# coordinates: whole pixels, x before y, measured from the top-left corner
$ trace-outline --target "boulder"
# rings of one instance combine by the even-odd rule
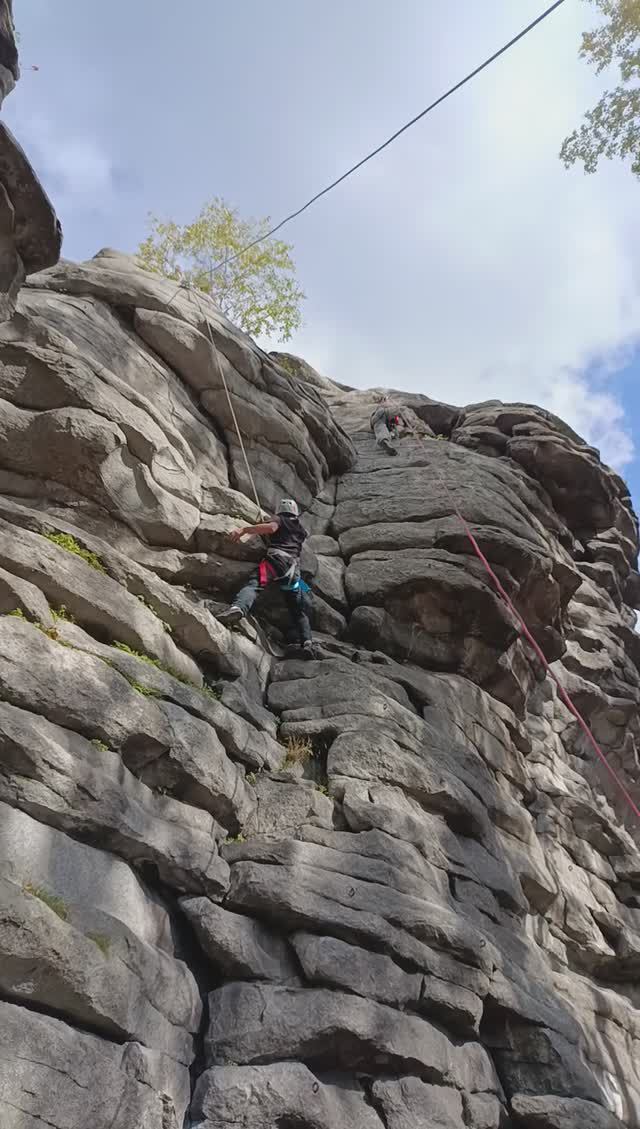
[[[193,1039],[201,1019],[201,1006],[195,982],[191,981],[190,991],[186,991],[190,978],[184,966],[176,966],[176,974],[169,976],[170,963],[159,961],[148,946],[145,956],[151,968],[155,967],[156,977],[136,975],[135,962],[123,958],[120,945],[106,933],[84,932],[67,919],[76,917],[63,900],[40,887],[27,884],[23,887],[0,877],[0,989],[5,997],[55,1013],[73,1023],[118,1041],[133,1040],[155,1049],[188,1066],[194,1058]]]
[[[46,824],[76,836],[89,836],[133,865],[154,865],[163,881],[177,889],[223,893],[228,883],[228,868],[215,850],[215,842],[225,837],[226,831],[205,811],[185,805],[168,796],[153,791],[122,766],[121,758],[98,739],[91,741],[34,714],[0,702],[0,798]]]
[[[245,1129],[262,1129],[266,1126],[291,1123],[303,1129],[334,1129],[338,1126],[347,1126],[351,1129],[380,1129],[380,1121],[358,1084],[344,1077],[324,1083],[303,1063],[285,1062],[256,1066],[215,1066],[205,1071],[198,1080],[191,1112],[196,1119],[197,1129],[223,1129],[232,1124],[242,1124]]]
[[[377,1081],[373,1084],[372,1093],[376,1106],[382,1113],[385,1125],[390,1129],[460,1129],[464,1122],[462,1100],[460,1093],[451,1087],[427,1084],[417,1077],[408,1077],[395,1081]]]
[[[205,898],[181,898],[180,907],[192,923],[203,951],[221,973],[234,980],[253,979],[281,982],[296,982],[297,975],[291,949],[281,938],[252,918],[231,912]]]
[[[213,728],[170,702],[161,703],[140,684],[121,675],[110,665],[46,635],[20,619],[5,617],[0,623],[0,684],[4,698],[19,708],[30,707],[50,721],[120,750],[124,763],[151,787],[168,788],[176,797],[207,810],[226,827],[237,830],[238,822],[246,817],[253,807],[252,791],[246,784],[243,771],[229,760]]]
[[[6,878],[20,886],[27,885],[43,889],[66,904],[78,906],[81,920],[84,913],[87,922],[92,911],[97,911],[99,915],[115,919],[142,942],[170,953],[174,952],[169,914],[165,905],[141,882],[128,865],[107,852],[76,841],[65,834],[4,803],[0,803],[0,871]]]
[[[88,1124],[98,1129],[180,1129],[189,1099],[189,1076],[187,1070],[156,1051],[151,1051],[134,1042],[118,1043],[76,1030],[55,1018],[0,1001],[2,1055],[0,1059],[0,1105],[3,1129],[24,1129],[28,1125],[46,1124],[66,1129],[85,1129]]]
[[[359,1070],[368,1066],[373,1055],[378,1066],[410,1073],[417,1070],[435,1081],[475,1091],[495,1091],[499,1084],[489,1057],[478,1043],[456,1046],[439,1030],[424,1020],[348,994],[320,989],[302,989],[264,985],[230,984],[210,994],[209,1003],[211,1020],[206,1042],[206,1056],[211,1065],[234,1063],[248,1065],[293,1058],[320,1065],[337,1057],[343,1069]]]
[[[436,977],[406,972],[386,955],[371,952],[330,937],[322,937],[301,933],[293,935],[292,942],[306,978],[312,984],[346,989],[360,996],[403,1009],[409,1009],[440,1020],[449,1028],[468,1037],[477,1036],[482,1010],[482,1002],[476,994],[463,987],[449,983]]]
[[[511,1111],[516,1126],[522,1126],[526,1129],[622,1129],[622,1123],[617,1117],[602,1106],[579,1098],[566,1098],[554,1096],[538,1096],[522,1094],[515,1094],[511,1100]]]

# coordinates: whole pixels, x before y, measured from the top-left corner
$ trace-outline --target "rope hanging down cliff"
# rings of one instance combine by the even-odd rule
[[[250,466],[235,410],[213,335],[209,319],[205,314],[205,320],[212,351],[226,396],[232,419],[235,429],[256,505],[261,514],[265,512],[261,505],[254,479]],[[180,290],[186,291],[188,299],[192,301],[192,284],[187,280],[182,280],[165,306],[167,313]]]
[[[454,512],[460,521],[474,552],[487,572],[498,593],[511,613],[519,624],[523,634],[539,660],[556,685],[562,702],[577,721],[587,740],[624,797],[635,816],[640,820],[640,809],[629,793],[621,779],[606,757],[589,726],[556,675],[520,612],[516,608],[498,577],[480,547],[468,523],[458,507],[439,467],[435,466],[435,471],[440,483],[448,497]]]

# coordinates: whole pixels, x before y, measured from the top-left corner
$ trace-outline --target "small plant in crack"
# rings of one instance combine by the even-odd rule
[[[52,893],[42,886],[37,886],[29,882],[23,885],[24,892],[32,896],[37,898],[50,908],[61,920],[67,921],[69,914],[68,906],[62,897]]]
[[[82,546],[72,535],[59,531],[52,531],[44,534],[44,537],[61,548],[81,558],[92,568],[102,573],[106,573],[106,570],[102,562],[96,553]]]
[[[287,738],[284,744],[286,751],[286,755],[283,765],[284,769],[299,765],[305,765],[314,754],[312,741],[306,737],[295,736]]]
[[[110,747],[105,742],[98,738],[91,739],[91,743],[97,750],[102,752],[106,751],[110,751]]]
[[[53,607],[50,609],[52,617],[55,621],[59,621],[59,620],[71,623],[75,623],[75,619],[71,613],[69,613],[65,605],[61,605],[57,609]]]
[[[161,692],[153,688],[144,685],[135,679],[125,675],[124,676],[134,690],[145,697],[155,698],[162,697]]]
[[[100,933],[90,933],[86,936],[100,949],[104,956],[108,956],[109,954],[111,943],[109,937]]]
[[[246,774],[246,779],[247,783],[253,786],[256,784],[256,773],[252,771]]]
[[[161,665],[160,660],[140,651],[136,650],[127,644],[119,641],[114,641],[113,646],[122,652],[154,666],[159,669],[161,669]]]
[[[167,633],[171,634],[173,630],[172,626],[168,623],[157,613],[155,609],[146,597],[142,594],[138,593],[134,593],[136,599],[148,609],[162,624],[163,628]]]
[[[143,652],[138,651],[134,649],[127,644],[119,641],[115,641],[113,646],[122,652],[150,665],[174,678],[178,681],[185,685],[198,689],[201,689],[197,684],[173,668],[164,664],[158,659]],[[149,693],[159,693],[156,691],[149,691]]]
[[[17,607],[11,611],[7,613],[8,616],[18,618],[25,620],[26,617],[22,609]]]
[[[243,843],[246,841],[245,836],[240,833],[232,837],[231,836],[227,838],[226,842],[236,844]]]
[[[72,645],[60,637],[58,630],[56,626],[47,627],[43,624],[37,621],[33,626],[39,631],[53,641],[57,642],[61,646],[73,649]]]

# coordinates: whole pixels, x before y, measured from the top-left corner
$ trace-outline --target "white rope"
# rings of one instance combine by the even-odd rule
[[[219,356],[219,352],[214,339],[210,321],[205,313],[208,335],[227,399],[233,422],[256,504],[261,517],[265,512],[260,503],[259,497],[246,452],[236,413],[233,404],[221,362]],[[191,300],[192,285],[188,282],[183,280],[177,288],[170,301],[165,304],[167,309],[174,301],[178,293],[182,289],[186,290],[189,300]]]
[[[210,323],[208,319],[206,321],[209,337],[218,369],[224,388],[243,457],[248,476],[250,481],[256,505],[261,515],[265,512],[262,509],[252,473],[235,411],[221,362],[218,354],[218,350],[214,340]]]

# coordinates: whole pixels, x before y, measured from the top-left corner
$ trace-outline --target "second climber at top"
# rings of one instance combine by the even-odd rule
[[[378,446],[388,454],[394,456],[399,454],[393,440],[402,435],[412,435],[422,437],[433,437],[434,433],[429,426],[420,419],[413,410],[408,407],[392,404],[388,395],[381,395],[379,404],[372,413],[370,419],[370,426],[375,436]]]

